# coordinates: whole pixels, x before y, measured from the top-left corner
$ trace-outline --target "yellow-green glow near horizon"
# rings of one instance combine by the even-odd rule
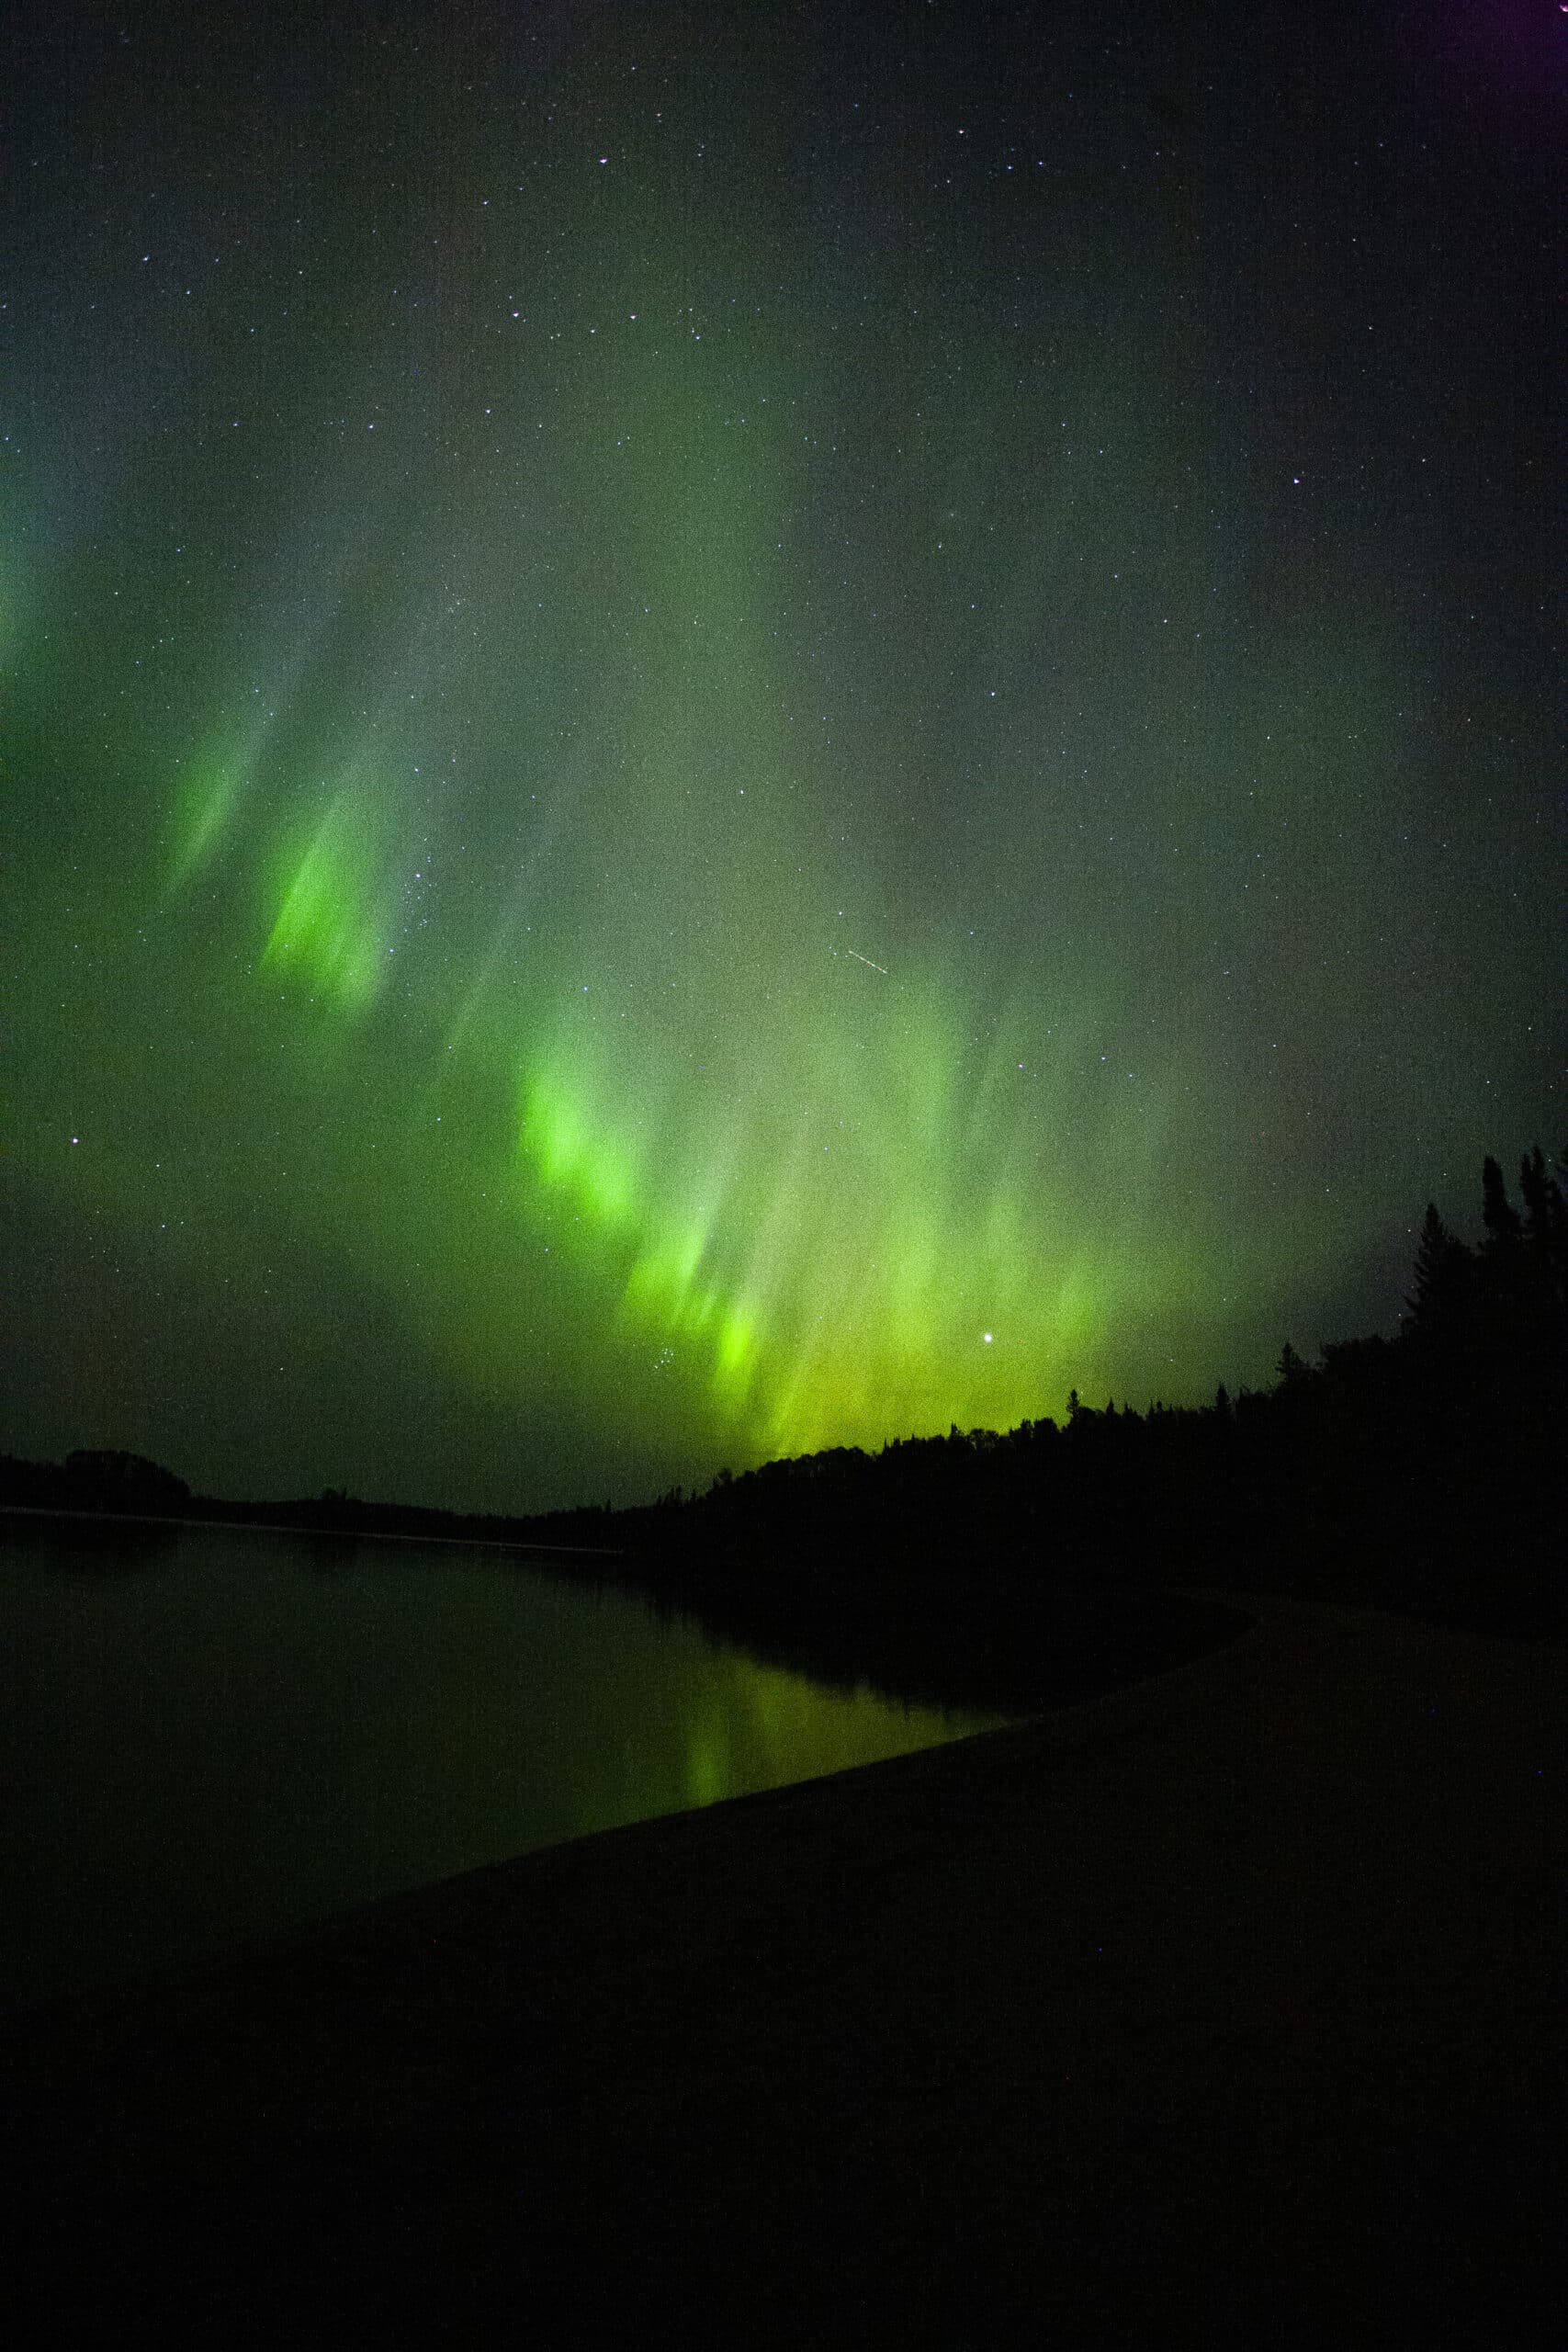
[[[2,736],[14,813],[9,1121],[0,1164],[14,1243],[14,1451],[123,1443],[219,1489],[357,1491],[514,1508],[644,1495],[777,1453],[1062,1413],[1066,1397],[1189,1400],[1269,1374],[1281,1345],[1392,1324],[1427,1194],[1459,1211],[1483,1153],[1561,1141],[1560,916],[1542,487],[1551,456],[1527,305],[1540,220],[1423,178],[1448,135],[1381,74],[1291,118],[1312,152],[1255,138],[1261,74],[1171,0],[1170,36],[1117,51],[1030,24],[1040,74],[1004,87],[940,9],[872,72],[841,10],[782,40],[736,12],[589,20],[541,41],[481,0],[455,31],[236,28],[235,75],[192,82],[166,40],[58,66],[36,94],[41,237],[8,310],[21,421],[0,452],[7,538]],[[114,89],[80,155],[50,108],[77,65]],[[1267,69],[1314,91],[1322,61],[1286,47]],[[91,220],[68,193],[90,168],[104,201]],[[1427,243],[1409,260],[1412,173]]]

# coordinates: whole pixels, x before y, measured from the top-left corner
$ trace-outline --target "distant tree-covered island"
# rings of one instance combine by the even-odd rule
[[[1325,1342],[1311,1364],[1287,1339],[1272,1387],[1218,1391],[1207,1407],[1069,1402],[1066,1418],[891,1441],[875,1453],[845,1447],[715,1476],[707,1489],[619,1510],[590,1505],[517,1519],[373,1503],[333,1490],[311,1498],[243,1503],[196,1495],[173,1473],[130,1453],[84,1450],[55,1464],[0,1456],[0,1505],[45,1510],[277,1524],[343,1533],[493,1542],[580,1555],[581,1571],[637,1584],[754,1641],[797,1641],[806,1625],[852,1658],[917,1628],[921,1641],[981,1642],[987,1654],[1025,1634],[1032,1614],[1081,1598],[1158,1586],[1268,1589],[1421,1611],[1497,1630],[1545,1634],[1563,1630],[1563,1458],[1568,1423],[1568,1155],[1552,1168],[1537,1147],[1521,1160],[1516,1202],[1495,1159],[1483,1163],[1479,1238],[1467,1243],[1427,1206],[1398,1335]]]

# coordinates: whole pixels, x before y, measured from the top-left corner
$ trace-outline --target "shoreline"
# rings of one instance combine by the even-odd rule
[[[52,1507],[0,1503],[0,1530],[6,1517],[84,1522],[95,1528],[149,1527],[292,1535],[320,1540],[407,1544],[423,1546],[495,1551],[529,1558],[536,1555],[620,1560],[626,1554],[617,1548],[510,1542],[506,1539],[415,1533],[373,1528],[244,1519],[211,1519],[191,1515],[106,1512]]]
[[[378,2331],[509,2341],[496,2315],[569,2293],[586,2335],[683,2312],[688,2343],[992,2343],[1047,2321],[1069,2342],[1168,2341],[1176,2313],[1193,2340],[1286,2342],[1550,2341],[1514,2324],[1557,2284],[1563,2067],[1562,1860],[1568,1848],[1568,1659],[1562,1650],[1345,1609],[1237,1597],[1255,1622],[1225,1648],[1110,1695],[937,1748],[558,1846],[118,1993],[73,1998],[21,2023],[5,2074],[27,2161],[20,2243],[77,2321],[135,2302],[177,2336],[197,2312],[252,2341]]]

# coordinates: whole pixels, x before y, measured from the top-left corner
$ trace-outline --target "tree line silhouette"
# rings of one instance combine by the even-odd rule
[[[125,1453],[80,1452],[59,1465],[0,1458],[0,1502],[51,1510],[278,1522],[342,1533],[464,1537],[608,1554],[581,1571],[631,1584],[760,1647],[809,1649],[818,1670],[873,1673],[913,1691],[910,1664],[941,1657],[944,1680],[996,1700],[1009,1683],[1008,1656],[1070,1616],[1089,1650],[1160,1615],[1148,1598],[1155,1587],[1269,1589],[1407,1609],[1523,1634],[1563,1629],[1563,1457],[1568,1430],[1568,1155],[1551,1167],[1538,1146],[1520,1163],[1517,1206],[1495,1159],[1483,1166],[1480,1240],[1466,1244],[1427,1205],[1399,1334],[1325,1343],[1312,1365],[1286,1340],[1271,1388],[1217,1392],[1210,1406],[1087,1407],[1074,1392],[1065,1419],[893,1440],[875,1453],[843,1447],[716,1476],[706,1490],[620,1510],[591,1506],[515,1519],[367,1503],[337,1490],[310,1500],[243,1504],[194,1496],[172,1473]]]
[[[1483,1166],[1481,1240],[1469,1246],[1427,1205],[1399,1334],[1324,1343],[1312,1365],[1286,1340],[1273,1387],[1230,1396],[1223,1385],[1209,1407],[1088,1408],[1074,1392],[1066,1419],[892,1442],[875,1455],[843,1448],[715,1479],[705,1494],[619,1516],[644,1570],[685,1578],[710,1605],[779,1577],[843,1594],[852,1569],[883,1589],[895,1570],[907,1600],[937,1583],[959,1593],[991,1587],[1103,1589],[1168,1583],[1266,1589],[1423,1611],[1521,1633],[1562,1626],[1563,1453],[1568,1430],[1568,1199],[1538,1146],[1522,1159],[1516,1207],[1495,1159]]]

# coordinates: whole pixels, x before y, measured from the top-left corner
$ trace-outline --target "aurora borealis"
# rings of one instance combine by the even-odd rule
[[[1269,1373],[1280,1348],[1393,1324],[1427,1198],[1466,1218],[1483,1154],[1563,1141],[1559,379],[1550,341],[1565,17],[1518,5],[1300,12],[912,6],[851,12],[478,5],[182,21],[172,9],[31,28],[15,77],[0,485],[7,1058],[7,1449],[130,1446],[217,1492],[355,1492],[501,1510],[641,1496],[776,1453],[1062,1411],[1066,1395],[1186,1401]]]

